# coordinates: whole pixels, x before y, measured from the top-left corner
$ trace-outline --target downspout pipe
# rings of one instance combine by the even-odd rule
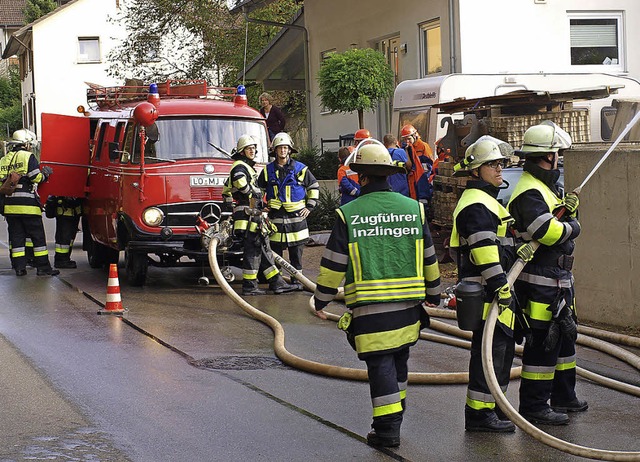
[[[308,31],[306,27],[294,24],[273,22],[249,17],[245,6],[243,8],[243,14],[246,21],[252,23],[281,27],[292,29],[301,30],[304,36],[304,61],[306,105],[308,128],[308,146],[312,147],[312,135],[311,100],[310,82],[309,59],[309,46]]]
[[[449,0],[448,5],[449,27],[449,37],[450,59],[450,74],[456,73],[456,54],[455,27],[454,4],[454,0]]]

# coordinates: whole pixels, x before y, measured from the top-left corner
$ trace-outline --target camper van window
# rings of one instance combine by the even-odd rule
[[[606,13],[582,12],[569,15],[570,25],[571,65],[577,65],[622,66],[622,37],[621,32],[622,13]]]
[[[431,108],[426,108],[422,110],[401,112],[399,118],[400,122],[398,127],[399,132],[403,125],[410,124],[414,126],[424,141],[427,142],[427,135],[429,131],[429,112]],[[401,137],[398,131],[398,139],[402,138]]]
[[[256,120],[249,120],[222,118],[192,118],[176,117],[174,118],[161,118],[157,120],[154,128],[149,132],[145,146],[146,156],[152,155],[155,159],[149,159],[148,163],[199,158],[213,158],[228,159],[239,137],[244,134],[252,135],[258,142],[257,161],[263,163],[268,162],[268,149],[265,125]],[[134,164],[140,162],[139,136],[135,136],[135,142],[131,160]],[[153,149],[153,154],[149,154],[148,149]],[[129,146],[129,132],[126,145]],[[220,150],[216,149],[211,145],[218,146]]]

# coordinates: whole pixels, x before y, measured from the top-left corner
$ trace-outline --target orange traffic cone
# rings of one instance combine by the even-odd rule
[[[118,278],[117,264],[110,264],[109,277],[107,287],[107,300],[104,309],[98,311],[98,314],[106,314],[121,315],[125,312],[121,301],[119,281]]]

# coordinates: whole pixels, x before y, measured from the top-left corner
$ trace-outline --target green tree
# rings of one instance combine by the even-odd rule
[[[32,22],[57,8],[57,3],[53,0],[27,0],[25,6],[23,10],[25,21],[28,24]]]
[[[364,118],[363,114],[365,110],[375,110],[379,101],[391,97],[393,93],[393,83],[394,75],[384,56],[380,53],[372,49],[351,49],[341,53],[335,53],[324,60],[318,73],[319,89],[319,95],[324,106],[333,111],[344,113],[357,111],[358,115],[359,127],[364,129]]]
[[[111,21],[118,21],[126,27],[128,35],[108,56],[110,75],[122,78],[135,77],[148,81],[170,78],[206,78],[221,85],[237,85],[237,75],[243,68],[245,57],[245,42],[246,22],[242,15],[230,16],[225,0],[133,0],[125,3],[121,16]],[[251,23],[248,27],[246,58],[249,63],[281,28]],[[252,14],[258,19],[280,22],[288,22],[298,8],[294,0],[282,0]]]
[[[20,129],[22,125],[21,91],[18,70],[17,66],[10,66],[8,77],[0,77],[0,139],[9,138],[11,133],[16,130]]]

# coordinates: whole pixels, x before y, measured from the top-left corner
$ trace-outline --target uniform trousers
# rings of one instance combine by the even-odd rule
[[[553,403],[561,404],[568,403],[576,399],[575,387],[576,379],[576,362],[575,343],[561,335],[556,347],[551,352],[546,352],[543,343],[547,335],[547,329],[532,329],[533,339],[532,346],[525,343],[522,361],[523,369],[519,392],[520,412],[536,412],[549,407],[549,400]]]
[[[383,354],[374,354],[365,358],[368,374],[374,416],[372,426],[378,435],[384,437],[390,437],[399,436],[406,402],[406,392],[408,376],[409,345],[393,353]],[[385,413],[384,408],[398,408],[398,412]]]
[[[55,246],[55,252],[54,261],[57,262],[69,261],[71,255],[73,243],[77,233],[80,216],[57,216],[56,219]]]
[[[33,243],[34,258],[35,266],[39,268],[46,268],[50,267],[49,259],[46,244],[46,238],[41,215],[6,215],[6,219],[8,224],[11,252],[12,263],[16,271],[25,270],[27,265],[26,247],[26,239],[30,237]]]
[[[467,405],[473,409],[486,412],[495,410],[495,400],[492,395],[487,384],[483,370],[481,344],[482,346],[484,322],[483,328],[473,331],[471,347],[471,354],[469,366],[469,382],[467,392]],[[515,352],[515,342],[513,338],[506,334],[500,325],[496,325],[493,338],[492,351],[495,373],[503,393],[506,392],[509,382],[511,368]]]

